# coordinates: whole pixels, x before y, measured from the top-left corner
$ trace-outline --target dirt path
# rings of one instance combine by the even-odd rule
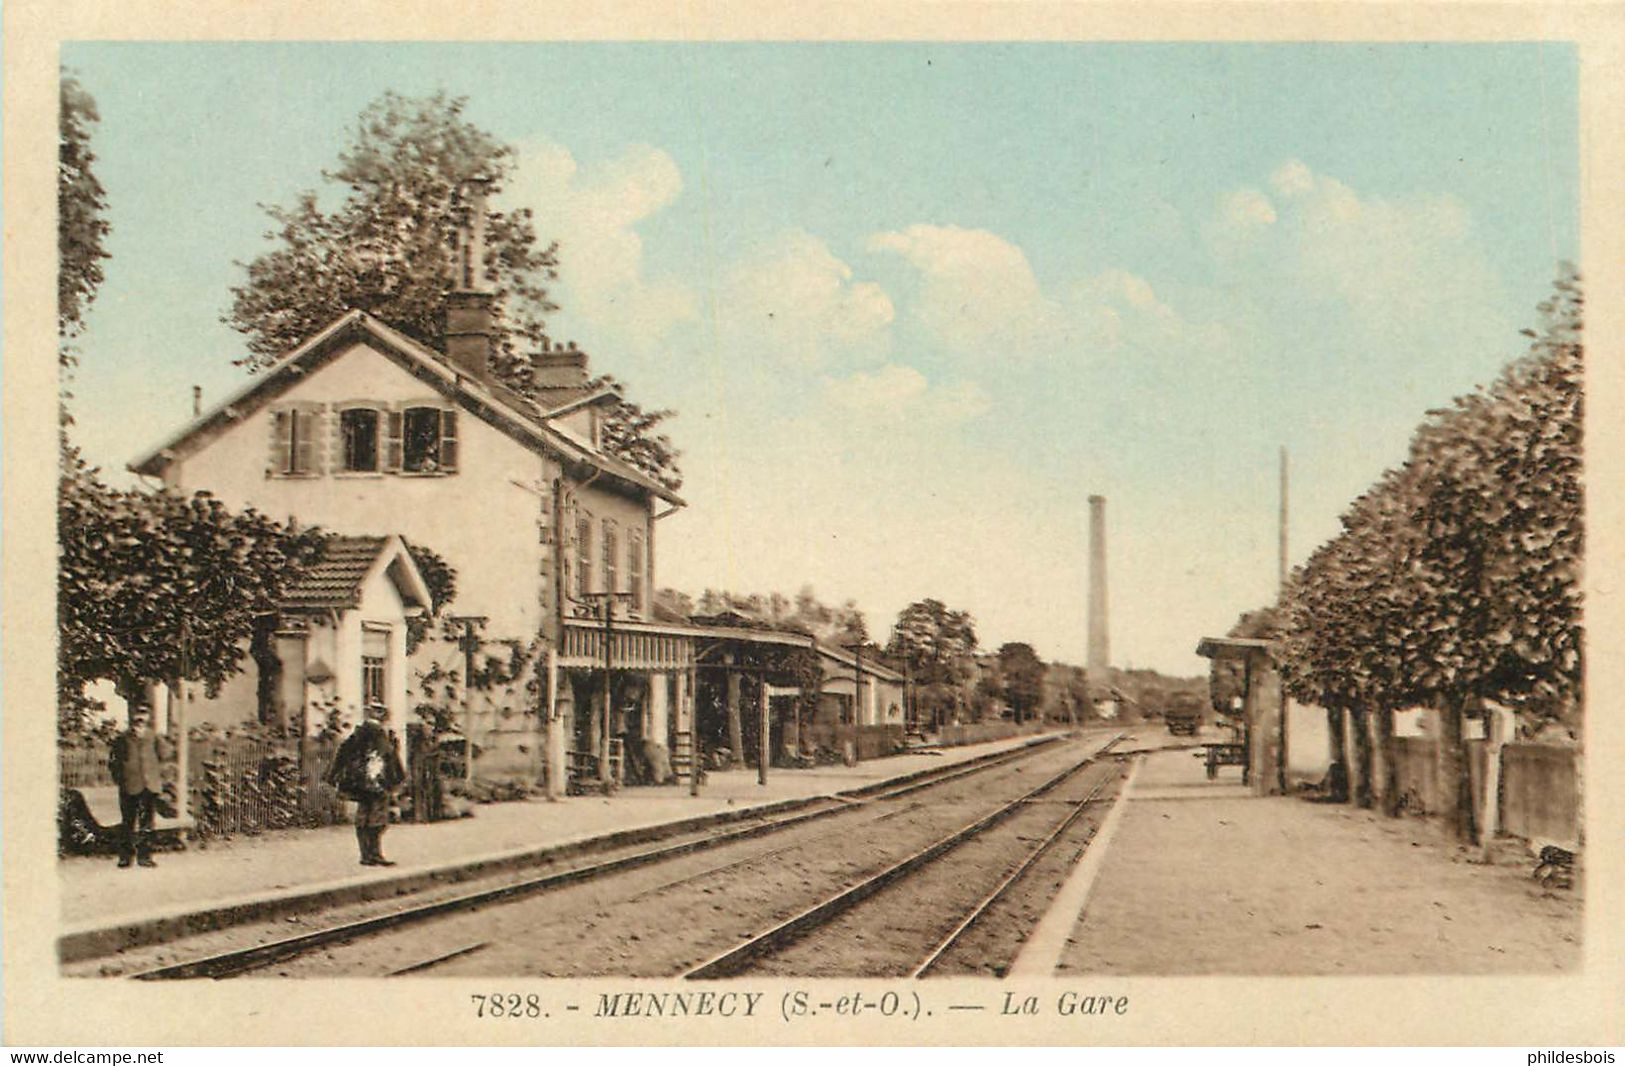
[[[1389,974],[1548,973],[1577,970],[1581,964],[1581,892],[1546,892],[1529,878],[1527,865],[1485,866],[1422,820],[1389,820],[1373,813],[1290,798],[1243,798],[1235,782],[1205,785],[1182,754],[1150,756],[1150,787],[1137,788],[1058,973],[1173,974]]]

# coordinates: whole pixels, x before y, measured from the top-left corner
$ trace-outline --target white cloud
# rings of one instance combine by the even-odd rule
[[[1016,245],[989,231],[918,223],[900,231],[876,233],[869,238],[869,249],[899,254],[919,272],[922,287],[911,308],[912,315],[930,336],[948,348],[967,352],[993,348],[1002,355],[1018,355],[1052,346],[1065,328],[1058,308],[1046,297],[1024,252]]]
[[[1294,159],[1284,163],[1271,175],[1270,184],[1283,198],[1292,198],[1310,192],[1316,184],[1312,171],[1301,161]]]
[[[568,149],[551,142],[524,146],[510,200],[533,208],[540,237],[560,242],[560,297],[570,319],[588,327],[594,338],[645,344],[660,339],[675,323],[695,317],[697,304],[693,292],[679,281],[647,278],[644,266],[644,243],[637,227],[676,201],[682,190],[682,177],[674,160],[663,151],[646,145],[630,145],[617,158],[583,169]]]
[[[958,422],[979,416],[991,408],[991,399],[981,386],[967,381],[934,387],[918,369],[898,364],[888,364],[872,372],[858,372],[848,377],[826,381],[826,390],[834,405],[850,411],[874,415],[893,415],[917,422],[922,419],[944,422]]]
[[[814,366],[825,363],[836,353],[877,351],[883,344],[895,314],[891,299],[877,283],[857,280],[851,267],[835,255],[823,240],[800,230],[784,234],[763,253],[743,259],[727,271],[716,295],[719,332],[725,345],[750,349],[764,356]]]

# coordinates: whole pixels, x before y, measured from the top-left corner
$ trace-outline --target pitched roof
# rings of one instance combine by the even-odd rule
[[[428,592],[402,540],[398,537],[333,535],[326,540],[322,557],[296,577],[285,590],[279,605],[287,610],[359,607],[363,585],[377,567],[389,568],[408,605],[428,607]]]
[[[128,465],[133,472],[156,476],[173,461],[195,452],[246,415],[262,407],[356,342],[365,342],[468,411],[527,446],[555,458],[597,468],[604,476],[681,506],[685,501],[666,486],[623,460],[585,446],[547,423],[555,410],[546,411],[500,382],[475,380],[452,365],[439,353],[408,337],[365,312],[354,309],[334,321],[220,403],[159,445]],[[566,409],[597,394],[587,393],[565,400]]]

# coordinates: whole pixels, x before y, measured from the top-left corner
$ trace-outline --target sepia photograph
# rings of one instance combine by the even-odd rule
[[[647,1022],[778,1025],[792,1044],[837,1023],[998,1026],[1010,1042],[1286,1040],[1288,1021],[1157,1024],[1177,1009],[1153,979],[1596,980],[1599,846],[1619,841],[1586,768],[1608,773],[1589,723],[1587,516],[1597,497],[1586,416],[1590,234],[1582,258],[1584,42],[1569,38],[1369,40],[809,39],[567,38],[514,32],[511,39],[64,37],[37,106],[55,110],[56,437],[31,441],[50,556],[33,566],[39,669],[54,673],[54,728],[31,706],[41,788],[7,809],[8,940],[25,876],[54,986],[133,1005],[168,992],[322,1000],[334,979],[368,979],[470,1042],[497,1018],[508,1042],[602,1040],[664,1043]],[[1421,998],[1395,1031],[1367,1018],[1370,1042],[1428,1042]],[[1588,983],[1569,1033],[1607,1036]],[[344,1028],[287,1029],[282,1042],[338,1043]],[[12,847],[18,820],[55,852]]]

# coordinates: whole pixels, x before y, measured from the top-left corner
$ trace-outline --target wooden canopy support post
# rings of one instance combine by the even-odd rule
[[[763,786],[767,785],[770,754],[769,693],[765,673],[759,673],[757,677],[759,698],[758,775],[759,785]]]
[[[692,666],[679,674],[679,701],[680,713],[686,722],[690,738],[689,771],[690,795],[699,796],[702,767],[702,752],[700,728],[697,718],[697,672]]]
[[[725,681],[727,722],[730,750],[730,758],[741,764],[744,760],[741,713],[740,704],[740,676],[738,672],[730,669],[726,675]],[[730,666],[734,663],[734,656],[730,653],[724,656],[724,662]]]
[[[558,698],[559,673],[556,648],[549,644],[545,652],[544,745],[546,756],[544,778],[546,799],[555,801],[563,797],[565,790],[565,733]]]

